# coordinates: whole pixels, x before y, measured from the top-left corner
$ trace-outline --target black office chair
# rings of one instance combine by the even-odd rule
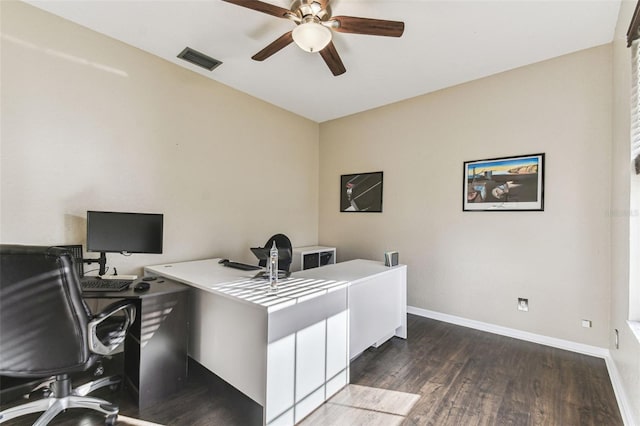
[[[72,408],[87,408],[103,413],[106,417],[105,425],[115,425],[119,407],[104,400],[85,395],[101,387],[118,385],[119,378],[107,377],[72,389],[70,374],[87,371],[103,356],[111,353],[124,339],[128,329],[135,317],[135,306],[126,301],[119,301],[110,305],[97,315],[93,316],[82,298],[79,280],[71,254],[63,248],[34,246],[0,245],[0,375],[19,378],[38,378],[53,377],[50,389],[51,396],[0,411],[0,423],[26,414],[44,411],[34,424],[38,426],[47,425],[59,412]],[[119,318],[118,327],[101,327],[106,320],[112,322]]]
[[[292,245],[290,239],[286,235],[282,234],[276,234],[269,238],[269,239],[263,248],[269,249],[272,247],[274,240],[279,253],[278,262],[278,269],[284,271],[289,272],[292,261]],[[266,260],[262,258],[259,262],[259,266],[266,267]],[[283,250],[285,252],[283,255]]]

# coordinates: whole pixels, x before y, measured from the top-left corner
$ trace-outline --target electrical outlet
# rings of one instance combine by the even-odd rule
[[[582,327],[587,328],[591,328],[592,326],[592,322],[590,320],[586,320],[584,319],[581,321]]]
[[[528,311],[528,299],[524,298],[518,298],[518,304],[517,306],[519,311]]]

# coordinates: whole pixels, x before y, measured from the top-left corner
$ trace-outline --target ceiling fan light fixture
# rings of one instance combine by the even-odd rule
[[[323,49],[328,45],[332,38],[332,34],[330,29],[316,22],[310,21],[312,22],[306,22],[299,25],[293,30],[292,35],[294,42],[302,49],[308,52],[317,52]]]

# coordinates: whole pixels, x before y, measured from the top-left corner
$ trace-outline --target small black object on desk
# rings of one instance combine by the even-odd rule
[[[258,270],[262,269],[260,266],[247,264],[239,262],[231,261],[229,259],[223,258],[218,261],[218,263],[223,265],[227,267],[248,271]]]
[[[227,261],[224,265],[224,266],[236,269],[247,271],[251,271],[263,269],[260,266],[247,264],[239,262],[231,261]]]
[[[139,281],[134,287],[134,291],[137,292],[149,291],[150,286],[149,282],[143,281]]]

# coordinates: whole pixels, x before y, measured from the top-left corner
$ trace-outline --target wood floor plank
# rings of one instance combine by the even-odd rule
[[[419,398],[419,395],[396,391],[358,385],[349,384],[342,390],[329,399],[329,403],[381,412],[397,415],[404,416],[408,414]]]
[[[340,405],[338,404],[328,403],[322,406],[300,422],[300,426],[316,426],[339,425],[356,425],[379,426],[399,426],[405,418],[402,416]]]

